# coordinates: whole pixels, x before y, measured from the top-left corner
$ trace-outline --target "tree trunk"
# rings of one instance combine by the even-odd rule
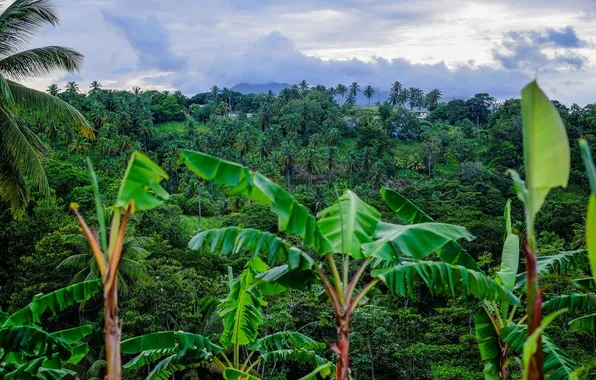
[[[198,232],[201,232],[202,218],[201,200],[200,191],[198,195],[197,194],[198,202],[198,218],[199,216],[198,223]]]
[[[104,380],[121,380],[121,366],[120,343],[122,324],[118,317],[117,285],[115,284],[108,292],[104,294],[105,304],[105,325],[104,329],[106,350],[107,372]]]
[[[500,362],[499,379],[502,380],[507,380],[509,379],[509,375],[507,365],[507,360],[508,352],[507,347],[504,343],[501,347],[500,354]]]
[[[336,370],[336,380],[352,380],[351,373],[349,351],[349,346],[350,342],[349,331],[350,317],[345,317],[338,318],[336,323],[337,327],[338,341],[334,351],[337,353]]]

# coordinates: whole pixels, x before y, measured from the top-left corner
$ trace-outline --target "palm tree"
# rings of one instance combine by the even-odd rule
[[[343,103],[344,97],[345,97],[348,91],[346,86],[342,84],[338,84],[336,88],[336,92],[340,97],[340,107]]]
[[[79,89],[79,85],[75,82],[73,81],[69,81],[71,82],[67,82],[65,89],[67,93],[74,94],[78,93]]]
[[[87,139],[83,137],[79,136],[75,136],[75,137],[69,147],[69,150],[75,153],[75,154],[79,154],[86,153],[88,150],[90,145]]]
[[[0,15],[0,107],[1,111],[0,116],[0,201],[9,202],[13,216],[18,217],[23,215],[29,199],[29,183],[38,188],[42,196],[49,195],[49,187],[42,165],[49,149],[27,126],[20,122],[17,111],[30,108],[62,122],[74,123],[78,130],[88,135],[92,133],[91,127],[80,113],[70,105],[51,95],[25,87],[13,81],[44,76],[55,70],[63,70],[72,73],[80,69],[84,56],[74,50],[58,46],[52,46],[22,50],[32,39],[38,30],[48,24],[56,26],[59,20],[49,0],[15,0]]]
[[[235,143],[234,146],[235,151],[240,155],[241,160],[244,160],[244,156],[249,152],[251,145],[251,137],[249,133],[247,132],[243,132],[238,135]]]
[[[364,94],[368,99],[368,102],[370,106],[370,100],[376,93],[375,89],[370,85],[369,85],[365,87]]]
[[[141,88],[138,86],[134,86],[132,89],[132,93],[135,95],[139,95],[141,92]]]
[[[298,85],[300,92],[304,92],[309,89],[309,84],[304,80],[302,80]]]
[[[399,103],[399,99],[400,93],[401,93],[403,88],[402,84],[399,81],[395,81],[392,85],[390,91],[390,103],[394,106],[395,106]]]
[[[426,106],[427,106],[429,110],[433,110],[437,105],[439,101],[442,97],[442,92],[438,89],[432,89],[426,96]]]
[[[415,107],[422,107],[425,99],[424,97],[424,93],[421,89],[413,87],[408,88],[409,100],[410,109],[412,109]]]
[[[50,121],[44,124],[44,132],[47,137],[52,144],[53,151],[54,149],[55,151],[55,142],[59,139],[61,132],[61,128],[60,124],[55,121],[51,120]]]
[[[285,172],[286,186],[289,190],[291,185],[291,176],[293,172],[296,163],[296,159],[294,150],[291,143],[284,143],[278,158],[278,163],[281,165]]]
[[[226,98],[227,98],[228,104],[228,108],[229,112],[232,112],[232,98],[231,100],[232,91],[226,87],[224,87],[222,91],[222,95]]]
[[[331,179],[338,162],[338,151],[336,147],[328,147],[325,154],[325,159],[328,172],[328,182],[331,182]]]
[[[57,96],[59,94],[60,90],[57,84],[50,84],[46,90],[47,93],[53,96]]]
[[[360,88],[357,82],[353,82],[350,86],[349,92],[349,96],[355,99],[360,91]]]
[[[153,124],[151,120],[144,120],[141,124],[139,128],[137,134],[138,132],[139,137],[143,139],[143,144],[145,149],[147,149],[147,140],[155,136],[155,130],[153,126]]]
[[[97,81],[92,81],[89,87],[91,89],[90,92],[90,93],[94,93],[99,90],[101,89],[102,85]]]
[[[304,150],[300,158],[300,163],[303,168],[308,174],[308,184],[312,187],[312,180],[313,174],[320,170],[320,159],[318,153],[315,149],[309,148]]]
[[[408,89],[402,89],[397,96],[397,103],[401,106],[405,105],[407,102],[410,96],[410,93]]]
[[[215,85],[211,87],[210,93],[215,103],[217,103],[218,102],[218,98],[220,91],[219,87],[216,85]]]
[[[67,147],[68,157],[68,161],[70,161],[71,143],[74,138],[76,138],[77,134],[75,128],[69,125],[67,125],[62,129],[61,138],[64,140]]]
[[[145,247],[151,243],[153,239],[149,237],[139,237],[131,236],[128,232],[123,244],[122,253],[123,257],[119,267],[118,276],[119,277],[118,288],[122,287],[126,292],[132,284],[146,279],[146,273],[144,261],[150,254]],[[73,276],[72,283],[77,282],[86,281],[99,278],[99,270],[95,259],[93,253],[89,247],[86,237],[82,234],[69,235],[65,237],[66,242],[70,243],[78,252],[68,257],[58,265],[58,269],[70,269],[78,272]],[[105,208],[104,212],[111,215],[111,210]],[[111,228],[107,226],[108,230]]]

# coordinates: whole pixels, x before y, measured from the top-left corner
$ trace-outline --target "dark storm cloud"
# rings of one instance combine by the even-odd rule
[[[145,18],[127,17],[118,16],[107,11],[102,11],[103,17],[108,23],[121,30],[127,40],[138,54],[140,68],[157,69],[165,71],[177,71],[185,68],[186,64],[186,60],[178,57],[171,49],[171,41],[168,32],[156,17],[150,16]]]
[[[514,31],[505,33],[503,43],[493,50],[493,56],[507,69],[527,69],[537,71],[549,71],[570,68],[578,70],[582,68],[586,59],[573,50],[588,46],[588,42],[581,40],[574,29],[569,26],[560,30],[549,28],[542,31]],[[546,49],[554,50],[554,55],[547,55]]]

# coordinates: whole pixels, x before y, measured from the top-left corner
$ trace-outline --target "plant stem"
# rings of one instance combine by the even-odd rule
[[[377,285],[380,281],[380,279],[376,278],[368,284],[358,293],[354,299],[350,304],[349,308],[346,312],[346,315],[350,317],[350,319],[352,315],[359,303],[365,295]]]
[[[340,317],[344,315],[344,310],[342,310],[342,305],[339,300],[338,295],[325,274],[317,264],[314,267],[317,274],[329,298],[333,308],[336,318]]]
[[[248,363],[250,359],[256,351],[257,350],[252,350],[242,365],[240,369],[242,371],[244,371],[244,369]]]
[[[344,295],[341,281],[339,273],[335,262],[331,253],[327,253],[326,255],[334,280],[335,284],[335,288],[339,297],[340,302],[344,303]]]
[[[362,276],[365,270],[371,261],[372,260],[371,258],[367,258],[361,265],[353,277],[347,289],[346,293],[345,302],[350,302],[353,293],[358,282]]]
[[[250,372],[254,367],[256,365],[261,361],[261,358],[260,358],[254,362],[251,366],[247,368],[246,373],[250,373]]]

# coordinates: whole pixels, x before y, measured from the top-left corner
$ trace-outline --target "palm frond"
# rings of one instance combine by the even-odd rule
[[[596,313],[591,314],[587,315],[571,320],[569,324],[573,329],[587,331],[594,331],[596,328]]]
[[[45,46],[47,47],[36,48],[20,52],[9,56],[0,60],[0,73],[16,80],[21,80],[34,77],[38,77],[46,75],[56,70],[62,70],[73,73],[81,68],[84,59],[82,54],[70,48],[59,46]]]
[[[39,29],[49,24],[53,26],[58,25],[59,20],[50,0],[16,0],[0,14],[0,54],[6,56],[22,49],[29,43]]]
[[[537,272],[538,276],[541,276],[553,273],[561,274],[565,274],[572,269],[587,265],[588,261],[586,250],[582,249],[577,250],[560,252],[559,254],[546,256],[541,256],[537,257]],[[517,275],[516,284],[514,289],[520,289],[525,287],[527,277],[525,272]]]
[[[63,260],[57,267],[57,269],[76,269],[89,268],[90,260],[94,260],[92,256],[88,254],[76,254],[71,256],[70,256]]]
[[[569,295],[560,295],[555,297],[547,302],[543,303],[542,308],[542,313],[546,315],[554,312],[558,310],[566,308],[572,311],[581,312],[587,312],[596,311],[596,307],[592,301],[587,294],[574,293]]]
[[[35,109],[39,111],[49,118],[66,124],[73,125],[78,129],[80,133],[87,137],[93,137],[93,130],[90,124],[78,110],[69,104],[56,97],[40,91],[29,88],[13,81],[7,81],[16,104],[22,107]]]

